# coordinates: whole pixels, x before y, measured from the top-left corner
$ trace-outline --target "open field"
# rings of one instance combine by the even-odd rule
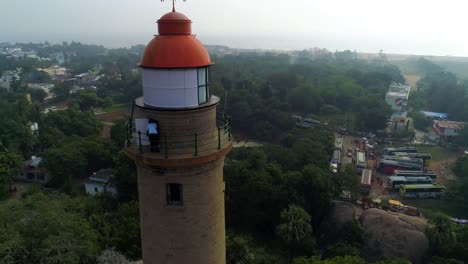
[[[131,113],[128,111],[114,111],[116,112],[111,112],[107,113],[97,114],[96,117],[100,120],[105,123],[114,123],[119,120],[127,118],[129,118]]]
[[[452,152],[446,149],[438,147],[428,146],[416,146],[419,152],[428,153],[432,154],[432,160],[435,161],[442,161],[450,159],[453,159],[461,155],[455,152]]]
[[[113,125],[118,121],[124,119],[128,119],[130,116],[130,111],[126,110],[121,110],[123,111],[118,111],[106,113],[97,114],[96,116],[103,124],[103,129],[101,135],[101,136],[105,138],[109,138],[110,136],[110,130]]]

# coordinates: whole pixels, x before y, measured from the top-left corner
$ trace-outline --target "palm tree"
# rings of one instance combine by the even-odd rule
[[[433,254],[440,254],[445,251],[453,245],[456,241],[455,233],[453,231],[453,225],[450,220],[449,217],[441,213],[437,213],[429,220],[430,224],[426,229],[426,235],[430,243],[431,248]]]
[[[288,244],[289,248],[289,263],[291,264],[294,256],[294,251],[296,247],[300,246],[310,237],[312,232],[312,228],[310,223],[311,219],[310,215],[302,208],[296,205],[290,205],[288,209],[284,209],[281,213],[282,222],[277,228],[277,232],[280,237]]]

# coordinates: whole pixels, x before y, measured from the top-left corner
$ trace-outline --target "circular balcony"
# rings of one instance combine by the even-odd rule
[[[136,128],[133,118],[127,124],[127,134],[126,151],[129,156],[146,164],[151,166],[176,167],[206,163],[220,158],[228,153],[232,147],[232,140],[230,123],[228,116],[217,115],[216,122],[216,127],[207,131],[197,132],[182,134],[181,133],[173,134],[169,133],[162,128],[160,133],[157,138],[149,138],[146,131],[143,131]]]

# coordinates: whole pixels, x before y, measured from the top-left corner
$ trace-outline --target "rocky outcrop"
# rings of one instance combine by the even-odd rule
[[[354,205],[350,203],[341,201],[332,201],[330,209],[326,217],[323,221],[317,233],[317,237],[323,247],[338,240],[342,228],[344,224],[351,221],[355,221],[356,217],[356,209]]]
[[[361,214],[359,221],[365,230],[366,242],[364,250],[365,258],[369,261],[375,261],[385,259],[390,259],[398,258],[407,259],[415,263],[422,263],[422,260],[428,248],[429,243],[424,233],[426,222],[424,219],[400,214],[387,212],[379,209],[368,209]]]
[[[350,203],[341,201],[332,201],[332,206],[329,215],[330,225],[337,229],[341,229],[342,226],[346,223],[355,219],[356,215],[356,213],[354,205]]]

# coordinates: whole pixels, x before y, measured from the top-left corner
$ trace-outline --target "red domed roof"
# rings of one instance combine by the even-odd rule
[[[208,53],[202,43],[191,34],[191,20],[183,14],[173,11],[162,16],[158,21],[158,27],[159,35],[155,36],[147,45],[141,62],[139,67],[154,68],[190,68],[207,66],[213,64]]]
[[[175,21],[180,20],[178,21],[183,20],[190,21],[190,19],[184,14],[178,12],[172,11],[174,12],[170,12],[162,16],[159,20],[159,21],[163,21],[172,20],[172,21],[177,20]]]

